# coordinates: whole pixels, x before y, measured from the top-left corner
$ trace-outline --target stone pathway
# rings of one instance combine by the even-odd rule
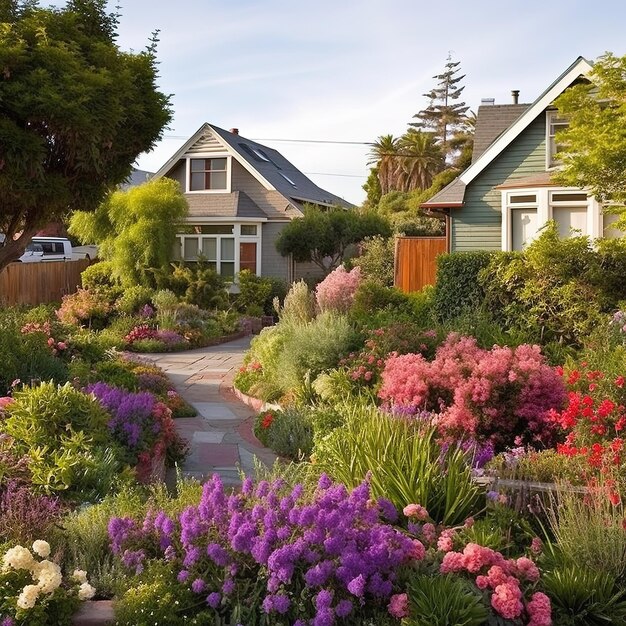
[[[142,354],[141,356],[164,370],[180,395],[198,410],[198,417],[174,419],[178,432],[190,442],[190,453],[182,467],[182,473],[202,481],[216,472],[220,474],[225,484],[235,485],[240,483],[239,468],[247,474],[253,473],[254,456],[267,465],[272,465],[276,457],[271,450],[262,447],[252,434],[254,415],[250,408],[237,399],[232,390],[232,381],[249,346],[250,336],[223,344],[183,352],[158,354]]]

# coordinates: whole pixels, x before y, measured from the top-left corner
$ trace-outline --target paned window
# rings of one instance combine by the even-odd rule
[[[190,191],[217,190],[227,190],[227,158],[190,159],[190,182],[189,187]]]

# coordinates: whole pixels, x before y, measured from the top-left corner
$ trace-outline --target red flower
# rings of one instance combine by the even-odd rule
[[[273,414],[268,412],[263,418],[261,422],[261,426],[265,429],[269,428],[271,425],[274,419],[274,415]]]
[[[609,493],[609,499],[614,506],[618,506],[620,504],[621,500],[619,493],[613,491]]]
[[[614,382],[617,387],[622,388],[624,385],[625,380],[624,376],[621,376],[621,375],[617,377]]]

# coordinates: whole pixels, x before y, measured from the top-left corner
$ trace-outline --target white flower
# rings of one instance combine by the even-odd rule
[[[34,571],[34,576],[37,580],[37,585],[43,593],[52,593],[61,585],[62,579],[62,575],[61,568],[56,564],[45,559],[44,561],[40,562]]]
[[[24,569],[32,570],[35,565],[33,557],[29,550],[19,545],[17,545],[6,552],[3,558],[3,570],[7,571],[10,567],[17,570]]]
[[[81,600],[86,600],[90,599],[94,596],[96,591],[94,587],[93,587],[87,582],[83,582],[80,586],[78,592],[78,598]]]
[[[29,585],[24,587],[18,598],[17,603],[18,608],[27,609],[33,608],[39,595],[40,589],[35,585]]]
[[[81,570],[75,569],[71,577],[80,583],[84,583],[88,582],[87,579],[87,572],[83,570]]]
[[[41,540],[36,540],[33,544],[32,548],[34,552],[40,556],[40,557],[45,558],[50,555],[50,546],[48,542]]]

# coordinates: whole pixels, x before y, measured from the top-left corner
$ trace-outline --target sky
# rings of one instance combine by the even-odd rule
[[[175,117],[154,150],[137,158],[137,167],[155,172],[205,121],[225,129],[238,128],[241,135],[276,149],[321,187],[359,205],[366,197],[362,187],[369,173],[367,145],[315,142],[372,142],[384,134],[402,135],[415,114],[429,104],[423,94],[436,85],[432,75],[441,73],[449,53],[465,74],[463,99],[475,112],[482,98],[495,98],[496,105],[510,103],[512,89],[520,89],[520,102],[531,102],[580,55],[592,60],[609,50],[620,56],[626,54],[626,2],[622,0],[490,0],[425,2],[421,0],[221,0],[117,0],[121,14],[118,43],[122,49],[139,51],[146,46],[153,30],[159,29],[159,88],[170,95]]]

